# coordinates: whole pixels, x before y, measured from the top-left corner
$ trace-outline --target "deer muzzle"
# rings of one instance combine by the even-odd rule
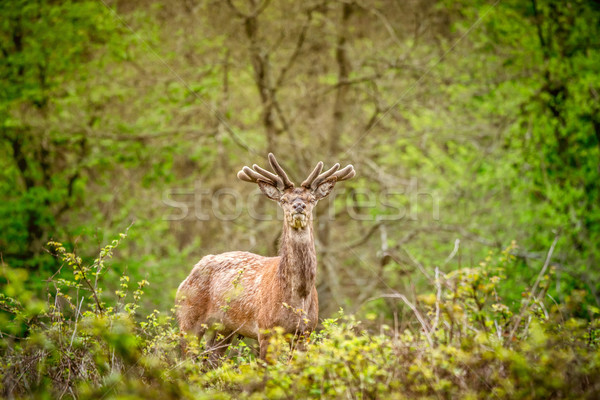
[[[302,229],[306,227],[307,225],[307,218],[306,214],[302,213],[293,213],[291,217],[291,226],[296,229]]]

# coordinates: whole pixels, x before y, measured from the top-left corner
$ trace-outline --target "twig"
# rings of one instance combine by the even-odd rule
[[[423,317],[414,304],[411,303],[403,294],[399,293],[394,293],[390,294],[385,294],[368,299],[367,302],[382,298],[400,298],[403,302],[409,306],[421,324],[425,335],[430,347],[433,347],[433,342],[431,337],[430,328],[427,322]]]
[[[521,322],[525,312],[527,309],[532,299],[535,295],[537,288],[549,265],[554,250],[559,238],[559,235],[556,235],[551,246],[550,247],[548,252],[543,266],[531,290],[529,295],[526,300],[516,320],[512,330],[508,338],[508,342],[511,342]]]
[[[494,320],[494,323],[496,330],[497,335],[499,340],[503,339],[502,338],[501,333],[501,329],[497,321],[498,320]]]
[[[442,289],[441,286],[439,279],[439,269],[437,266],[435,269],[435,282],[434,282],[437,290],[435,307],[436,309],[435,313],[435,317],[431,330],[434,333],[436,329],[439,321],[440,311],[440,305]]]
[[[295,47],[290,57],[287,62],[282,68],[276,81],[275,87],[279,88],[284,81],[287,74],[299,55],[305,41],[308,28],[312,20],[312,12],[314,11],[314,7],[306,11],[306,19],[302,27],[297,39]]]
[[[361,237],[343,246],[334,248],[327,251],[334,252],[345,251],[349,247],[353,248],[361,245],[368,241],[373,234],[384,224],[381,220],[375,224],[371,226],[367,232]]]
[[[560,316],[562,323],[565,324],[565,320],[561,310],[558,303],[557,302],[548,292],[546,295],[547,296],[553,301],[556,306]]]
[[[91,283],[87,277],[86,274],[82,271],[81,275],[82,279],[87,285],[90,289],[92,293],[93,298],[94,298],[97,309],[100,313],[102,316],[104,312],[104,311],[99,300],[97,293],[97,291]]]
[[[445,260],[443,264],[442,265],[444,266],[448,264],[458,252],[460,243],[460,239],[458,237],[455,241],[454,248],[447,258]]]
[[[529,298],[530,299],[534,296],[538,286],[541,280],[545,274],[550,262],[553,253],[556,245],[560,235],[556,235],[547,255],[545,262],[542,269],[538,275],[538,276],[531,291]]]
[[[423,274],[431,283],[433,280],[432,276],[427,272],[422,264],[415,258],[412,255],[405,247],[402,247],[402,249],[406,254],[410,260]]]
[[[76,309],[75,320],[73,330],[73,332],[70,343],[69,348],[69,350],[71,350],[75,336],[77,331],[77,327],[79,316],[81,313],[81,309],[84,299],[84,297],[82,297],[77,310]]]

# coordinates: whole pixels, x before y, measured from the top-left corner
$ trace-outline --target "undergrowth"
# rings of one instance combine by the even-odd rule
[[[127,274],[121,277],[119,290],[106,294],[103,279],[114,250],[127,235],[123,234],[99,252],[98,258],[89,264],[57,242],[49,243],[50,251],[62,260],[64,271],[48,279],[46,298],[41,299],[24,287],[26,271],[5,267],[5,281],[0,292],[0,355],[0,393],[7,398],[205,398],[209,399],[272,398],[349,398],[353,399],[406,398],[489,398],[512,399],[547,398],[600,398],[600,366],[598,310],[582,301],[583,293],[575,291],[560,304],[546,294],[554,272],[548,261],[529,291],[525,292],[519,310],[504,304],[499,294],[504,289],[504,271],[513,260],[512,247],[490,256],[475,267],[461,269],[445,274],[436,269],[431,279],[431,293],[424,293],[412,300],[399,293],[391,293],[410,309],[417,328],[400,332],[386,325],[373,329],[341,311],[336,318],[323,320],[320,329],[312,334],[306,351],[292,350],[281,333],[275,334],[271,344],[268,364],[256,359],[256,343],[240,340],[232,346],[219,366],[212,366],[203,361],[208,354],[203,344],[189,338],[192,357],[182,359],[178,348],[182,337],[173,319],[173,310],[140,315],[140,304],[147,281],[131,282]]]

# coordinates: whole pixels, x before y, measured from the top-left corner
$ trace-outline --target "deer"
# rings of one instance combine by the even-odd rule
[[[339,162],[322,173],[324,163],[320,161],[298,188],[292,182],[273,154],[269,152],[268,157],[273,173],[254,164],[251,169],[246,165],[236,174],[240,180],[257,184],[261,192],[269,199],[277,202],[283,211],[283,227],[280,239],[279,256],[267,257],[244,251],[235,251],[214,255],[206,255],[195,265],[187,278],[180,284],[176,296],[176,317],[182,333],[195,334],[199,341],[209,329],[215,334],[206,341],[212,360],[222,357],[235,335],[256,339],[259,345],[259,358],[266,361],[269,339],[276,327],[282,328],[283,332],[292,336],[307,338],[318,324],[318,297],[315,285],[317,266],[312,212],[317,202],[328,196],[337,182],[348,180],[355,176],[354,166],[348,165],[341,169]],[[182,350],[185,355],[185,344],[182,342]]]

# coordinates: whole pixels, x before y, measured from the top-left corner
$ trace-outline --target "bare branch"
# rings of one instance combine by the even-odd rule
[[[460,243],[460,239],[457,238],[455,241],[453,250],[445,260],[442,265],[444,266],[448,264],[454,257],[458,252]]]
[[[519,314],[515,322],[508,338],[508,343],[510,343],[514,336],[531,301],[535,296],[536,291],[538,286],[548,267],[553,254],[554,250],[559,238],[559,235],[556,235],[550,247],[548,252],[543,266],[539,273],[537,278],[532,288],[528,297],[523,305]]]
[[[417,319],[420,323],[422,327],[427,340],[430,347],[433,347],[433,341],[431,335],[431,329],[428,323],[418,310],[415,305],[408,300],[405,295],[398,293],[393,293],[391,294],[385,294],[368,299],[367,302],[382,298],[398,298],[400,299],[411,308]]]
[[[307,17],[302,27],[299,35],[296,42],[296,45],[292,54],[285,65],[282,68],[278,77],[276,81],[275,87],[278,88],[280,87],[284,80],[286,75],[289,71],[295,62],[300,53],[300,52],[305,41],[308,28],[312,19],[312,9],[309,9],[306,13]]]

